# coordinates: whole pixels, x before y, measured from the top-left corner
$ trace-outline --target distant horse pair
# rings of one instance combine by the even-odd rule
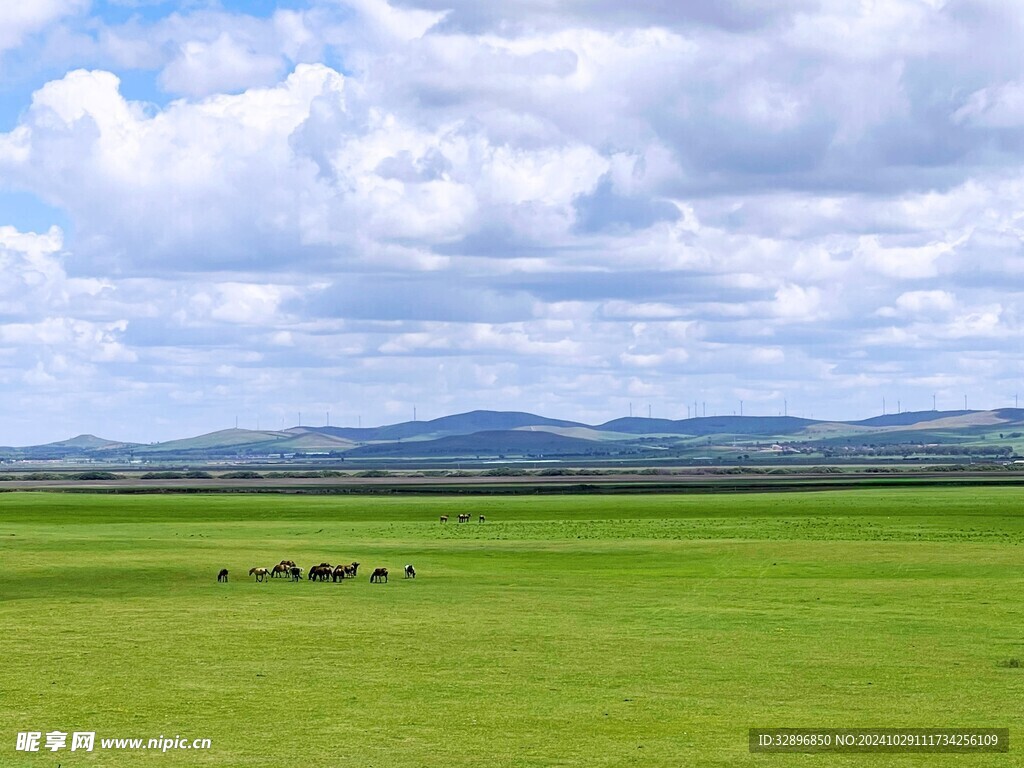
[[[360,562],[354,561],[350,564],[340,564],[335,567],[332,577],[332,582],[337,582],[342,581],[347,578],[351,579],[356,577]]]
[[[285,577],[291,573],[291,568],[295,567],[295,562],[290,560],[283,560],[271,569],[271,578],[280,577]]]
[[[324,562],[319,565],[310,568],[308,574],[308,579],[312,581],[326,581],[332,578],[333,568],[329,563]]]

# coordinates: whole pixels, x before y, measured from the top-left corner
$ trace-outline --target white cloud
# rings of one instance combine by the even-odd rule
[[[10,0],[0,4],[0,52],[15,48],[21,44],[27,36],[39,32],[54,22],[64,17],[82,12],[89,4],[89,0]]]
[[[275,82],[280,74],[284,64],[280,56],[261,54],[245,43],[224,32],[211,42],[193,40],[185,42],[180,48],[178,55],[165,67],[160,76],[160,84],[166,91],[192,96],[203,96],[220,92],[229,92],[257,85],[269,85]]]
[[[737,396],[778,412],[780,391],[822,410],[843,389],[832,416],[871,407],[886,386],[961,386],[960,358],[972,349],[993,390],[1023,373],[1012,342],[1019,329],[1024,151],[1012,132],[1021,125],[1021,79],[1013,68],[1022,26],[1012,7],[983,1],[967,26],[956,4],[931,2],[772,4],[472,3],[462,0],[310,2],[259,17],[212,7],[153,8],[119,25],[79,14],[85,4],[43,0],[0,9],[0,47],[35,46],[5,57],[17,88],[36,90],[7,113],[0,136],[0,175],[17,202],[0,233],[0,312],[4,313],[0,379],[17,396],[32,397],[31,384],[67,393],[60,401],[90,414],[113,402],[136,414],[162,409],[193,415],[160,428],[189,431],[231,402],[279,422],[300,408],[325,410],[342,390],[368,421],[411,408],[502,407],[585,415],[625,412],[628,397],[659,398],[664,413],[681,416],[693,400]],[[19,206],[70,225],[33,235],[19,219]],[[61,431],[71,422],[47,404]]]
[[[0,326],[0,344],[9,344],[34,348],[40,346],[57,350],[64,348],[73,351],[80,360],[91,362],[133,362],[137,356],[122,344],[118,338],[126,329],[127,325],[125,321],[98,323],[78,319],[53,317],[32,323],[13,323]],[[59,354],[56,359],[64,359]]]
[[[401,43],[421,38],[427,31],[443,19],[447,13],[416,10],[400,9],[394,7],[384,0],[345,0],[346,4],[357,10],[369,22],[370,26],[387,36]]]
[[[278,315],[281,303],[287,298],[294,297],[300,293],[293,287],[284,286],[232,283],[215,285],[216,295],[211,302],[210,317],[215,320],[252,325],[271,325],[281,321]]]
[[[68,278],[63,263],[63,234],[59,228],[53,226],[46,234],[24,233],[10,226],[0,226],[0,272],[4,277],[0,284],[0,313],[10,317],[65,310],[76,298],[94,298],[103,291],[111,288],[109,281],[93,278]]]
[[[896,308],[902,313],[913,315],[931,314],[936,313],[940,314],[950,312],[956,305],[956,298],[952,293],[942,290],[932,290],[930,291],[912,291],[901,294],[896,301]]]
[[[953,114],[954,120],[992,128],[1018,128],[1024,124],[1024,83],[1015,81],[981,89],[972,93],[964,105]]]
[[[792,320],[799,320],[803,321],[816,319],[822,312],[822,292],[814,286],[806,287],[794,284],[788,284],[779,288],[775,294],[775,299],[772,306],[772,313],[777,317]]]
[[[966,235],[950,242],[944,241],[933,242],[919,246],[888,246],[883,244],[880,237],[876,235],[868,235],[860,238],[854,255],[868,268],[888,277],[900,279],[909,279],[933,277],[939,273],[941,259],[952,254],[957,246],[966,240]]]

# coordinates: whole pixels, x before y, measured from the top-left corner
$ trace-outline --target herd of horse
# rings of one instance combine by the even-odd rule
[[[360,563],[355,561],[348,564],[332,565],[326,562],[313,566],[306,571],[291,560],[283,560],[272,568],[256,567],[250,569],[249,575],[255,577],[256,582],[261,583],[272,578],[287,578],[292,581],[301,581],[305,571],[309,581],[330,581],[335,583],[356,577]],[[388,583],[388,568],[376,568],[370,576],[370,583]],[[412,564],[406,564],[404,568],[405,578],[416,578],[416,571]],[[227,568],[219,570],[217,582],[227,582],[229,573]],[[457,518],[459,523],[468,523],[471,519],[471,514],[459,514]],[[447,515],[440,515],[440,523],[447,523],[449,519]],[[484,515],[479,515],[479,523],[485,523],[486,519]]]
[[[469,514],[459,514],[457,518],[459,523],[466,523],[470,521],[472,516]],[[448,515],[440,515],[440,523],[447,523],[449,519]],[[484,515],[479,515],[479,523],[485,523],[486,519]]]
[[[356,579],[360,562],[355,562],[333,566],[329,563],[323,562],[308,569],[308,581],[330,581],[335,583],[348,579]],[[291,560],[283,560],[272,568],[254,567],[250,569],[249,576],[253,576],[258,584],[273,578],[285,578],[297,582],[302,580],[304,570]],[[377,567],[370,576],[370,583],[388,583],[388,568]],[[413,564],[406,564],[404,568],[405,578],[416,578],[416,572]],[[229,570],[225,568],[220,570],[217,577],[217,582],[228,582]]]

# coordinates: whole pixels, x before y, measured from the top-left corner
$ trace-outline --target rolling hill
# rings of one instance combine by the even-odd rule
[[[0,458],[9,461],[45,461],[78,459],[86,461],[201,461],[205,459],[286,459],[295,456],[327,456],[356,459],[425,457],[438,458],[521,456],[670,456],[682,458],[708,455],[779,453],[783,442],[789,454],[849,455],[860,447],[869,455],[876,455],[880,446],[920,446],[924,452],[941,453],[928,446],[978,446],[991,454],[995,440],[1014,441],[1009,450],[1024,450],[1024,409],[999,409],[988,411],[905,412],[856,421],[824,421],[784,416],[719,416],[674,420],[667,419],[621,418],[595,425],[519,412],[475,411],[424,421],[414,421],[368,428],[298,426],[283,430],[228,429],[160,443],[138,444],[114,441],[87,434],[44,445],[0,449]],[[1007,456],[1007,442],[1000,450]]]
[[[623,444],[574,438],[543,431],[501,430],[479,432],[466,435],[456,435],[430,440],[365,445],[351,450],[345,455],[354,458],[382,457],[395,458],[434,458],[441,457],[464,458],[503,458],[522,457],[543,458],[557,456],[585,456],[608,455],[614,452],[638,453],[637,449]]]
[[[793,417],[719,416],[721,417],[700,417],[682,420],[647,419],[634,417],[616,419],[597,426],[595,429],[633,434],[672,434],[702,436],[718,434],[739,435],[759,435],[766,436],[794,434],[817,422],[812,420]]]
[[[522,412],[477,411],[453,415],[426,421],[413,421],[372,428],[309,427],[304,429],[363,443],[372,442],[383,442],[414,439],[434,439],[442,437],[492,431],[503,431],[532,426],[544,426],[569,428],[587,426],[580,423],[548,418]]]

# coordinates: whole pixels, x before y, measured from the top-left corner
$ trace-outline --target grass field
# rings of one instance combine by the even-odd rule
[[[315,767],[533,766],[1024,765],[1024,670],[1010,660],[1024,661],[1024,524],[1020,490],[1009,488],[910,488],[785,494],[446,498],[316,497],[285,495],[128,496],[0,493],[0,619],[4,628],[0,680],[0,766],[308,766]],[[749,755],[749,726],[998,726],[1011,728],[1011,753],[998,755]],[[98,737],[209,737],[209,751],[16,752],[18,731],[95,731]],[[288,557],[302,565],[359,560],[360,579],[340,584],[254,583],[244,573]],[[389,585],[367,583],[374,566],[391,569]],[[401,566],[415,563],[418,579],[402,580]],[[221,566],[232,571],[228,585],[214,581]],[[470,525],[454,522],[462,510],[474,516]]]

